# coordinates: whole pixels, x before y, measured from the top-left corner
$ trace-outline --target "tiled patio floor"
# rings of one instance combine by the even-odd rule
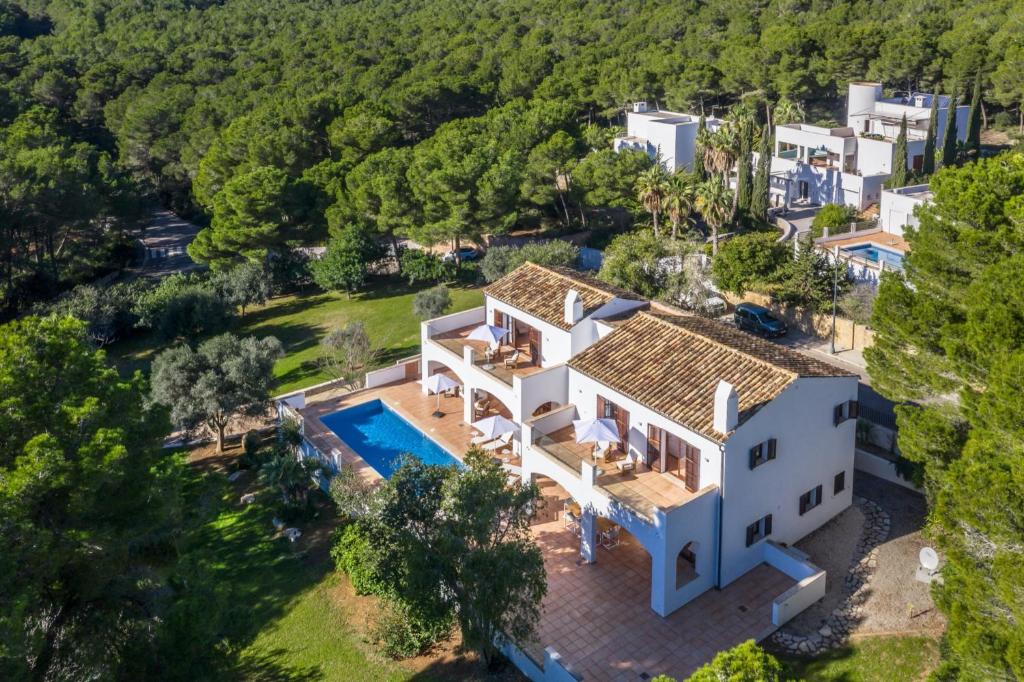
[[[528,344],[520,343],[517,348],[520,354],[514,368],[505,366],[504,359],[515,349],[507,343],[502,344],[498,353],[489,364],[483,355],[488,346],[486,342],[470,340],[466,338],[478,325],[474,324],[433,336],[431,340],[446,348],[461,358],[463,354],[463,346],[473,347],[475,354],[475,364],[507,384],[512,385],[512,375],[525,376],[541,371],[541,367],[533,365]]]
[[[570,666],[587,680],[641,680],[644,672],[651,678],[663,673],[682,680],[720,651],[751,638],[760,640],[771,631],[770,615],[771,601],[795,583],[775,568],[762,564],[723,590],[710,590],[668,617],[660,618],[650,607],[650,559],[646,551],[628,536],[615,550],[599,549],[597,563],[579,565],[579,541],[564,528],[561,519],[531,528],[543,550],[548,577],[548,592],[539,629],[539,641],[554,648]]]

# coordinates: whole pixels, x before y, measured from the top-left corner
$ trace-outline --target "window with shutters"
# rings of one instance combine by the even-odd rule
[[[746,530],[746,546],[749,547],[755,543],[771,535],[772,529],[772,515],[768,514],[748,526]]]
[[[753,469],[767,462],[776,458],[777,448],[777,443],[776,439],[772,438],[753,446],[749,451],[749,468]]]
[[[833,414],[834,427],[850,419],[857,419],[859,414],[859,405],[857,400],[850,400],[839,404],[834,407]]]
[[[834,495],[837,495],[842,492],[845,488],[845,470],[835,475],[834,480]]]
[[[803,515],[820,504],[822,497],[822,486],[819,485],[814,488],[801,495],[799,501],[799,514]]]

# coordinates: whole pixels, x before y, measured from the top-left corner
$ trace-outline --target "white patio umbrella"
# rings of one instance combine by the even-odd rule
[[[468,340],[482,341],[488,343],[492,348],[496,348],[500,342],[507,334],[508,330],[504,328],[487,324],[483,324],[475,328],[467,337]]]
[[[599,419],[589,419],[573,420],[573,426],[575,431],[577,443],[617,442],[620,438],[617,426],[613,419],[601,418]]]
[[[433,416],[437,417],[444,416],[440,409],[440,397],[442,393],[460,385],[460,384],[444,374],[435,374],[430,376],[424,381],[424,385],[427,389],[429,393],[433,393],[437,395],[437,406]]]
[[[483,436],[492,439],[509,433],[513,433],[517,428],[514,422],[500,415],[496,415],[485,418],[473,423],[472,426],[481,432]]]

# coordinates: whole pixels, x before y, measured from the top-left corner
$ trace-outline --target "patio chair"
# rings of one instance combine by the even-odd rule
[[[512,353],[504,358],[503,362],[506,369],[515,369],[519,358],[520,353],[518,349],[514,349]]]
[[[600,534],[600,542],[601,546],[609,550],[610,550],[618,546],[620,541],[620,526],[615,525]]]
[[[619,471],[623,473],[634,472],[636,468],[636,463],[631,456],[627,456],[614,462]]]
[[[513,434],[511,432],[502,435],[481,448],[486,452],[497,453],[509,445],[511,441]]]
[[[482,446],[493,441],[495,438],[488,436],[482,435],[471,438],[470,443],[472,445]]]

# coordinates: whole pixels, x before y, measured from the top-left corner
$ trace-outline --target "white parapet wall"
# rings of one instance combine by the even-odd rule
[[[808,560],[804,554],[790,547],[784,547],[770,540],[764,544],[763,561],[797,581],[795,585],[774,599],[772,603],[772,624],[777,627],[783,625],[811,605],[824,597],[826,588],[826,572]]]
[[[407,379],[418,375],[421,356],[417,355],[411,357],[402,359],[398,361],[393,365],[365,373],[365,388],[373,388]]]
[[[536,661],[512,642],[504,637],[500,637],[497,643],[500,650],[525,676],[533,682],[579,682],[584,678],[573,671],[568,664],[563,662],[559,654],[551,647],[545,648],[543,662]]]
[[[896,469],[896,465],[893,461],[858,448],[855,452],[855,469],[878,477],[919,493],[924,491],[899,475]]]

